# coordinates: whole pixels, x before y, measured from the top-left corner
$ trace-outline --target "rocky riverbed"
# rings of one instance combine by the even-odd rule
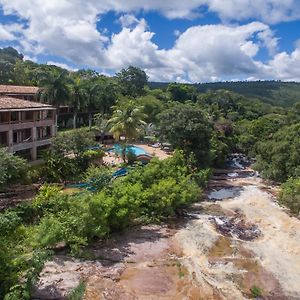
[[[288,215],[276,202],[273,188],[267,185],[237,158],[231,168],[217,171],[206,194],[206,201],[193,204],[190,208],[179,213],[179,217],[164,225],[151,225],[132,228],[122,234],[113,236],[107,241],[93,244],[85,251],[85,259],[80,260],[70,258],[64,255],[57,255],[54,260],[46,264],[35,289],[34,299],[66,299],[69,292],[83,280],[86,285],[84,299],[179,299],[206,299],[246,299],[256,297],[262,299],[300,299],[300,221]]]

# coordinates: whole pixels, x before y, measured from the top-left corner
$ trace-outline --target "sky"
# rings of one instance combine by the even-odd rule
[[[52,64],[72,70],[87,68],[94,69],[103,74],[112,75],[116,72],[131,65],[142,68],[148,75],[150,81],[203,82],[210,82],[230,80],[265,80],[300,81],[300,0],[87,0],[0,0],[0,47],[12,46],[25,55],[25,58],[39,63]]]

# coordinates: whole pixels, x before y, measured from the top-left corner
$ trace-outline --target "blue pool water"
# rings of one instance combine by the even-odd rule
[[[147,154],[147,152],[141,148],[136,146],[130,145],[126,147],[126,153],[130,152],[129,151],[133,152],[136,156],[144,154]],[[116,153],[120,154],[122,153],[122,149],[121,145],[117,144],[115,144],[113,149],[111,150],[114,151]]]

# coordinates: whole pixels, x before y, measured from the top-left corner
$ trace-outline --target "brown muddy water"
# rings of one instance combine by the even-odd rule
[[[82,281],[86,282],[85,300],[95,299],[128,300],[142,299],[149,300],[172,299],[176,300],[189,299],[195,300],[226,299],[230,300],[255,298],[260,299],[300,299],[300,220],[290,216],[276,204],[276,198],[272,197],[273,190],[259,178],[254,176],[245,176],[237,170],[230,170],[228,175],[214,176],[205,202],[193,204],[191,208],[181,213],[181,217],[163,225],[151,225],[132,228],[122,234],[114,236],[104,243],[96,243],[87,249],[85,260],[72,259],[64,255],[59,255],[45,265],[34,293],[34,299],[67,299],[68,293]]]

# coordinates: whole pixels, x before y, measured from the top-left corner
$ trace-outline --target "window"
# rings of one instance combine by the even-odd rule
[[[19,112],[15,111],[14,111],[12,112],[11,113],[11,122],[15,122],[19,121]]]

